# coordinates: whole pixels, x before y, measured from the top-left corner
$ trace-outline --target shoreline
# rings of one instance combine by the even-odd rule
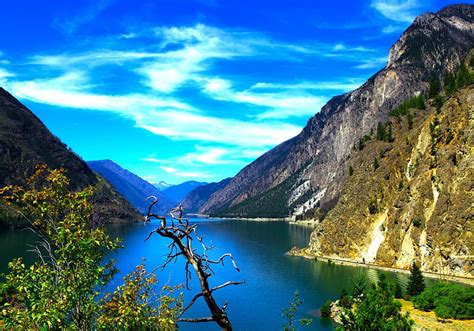
[[[323,261],[330,261],[338,265],[342,265],[354,267],[361,267],[370,269],[374,269],[397,273],[410,274],[410,270],[400,268],[383,266],[370,263],[364,263],[352,260],[352,259],[330,257],[316,254],[308,252],[307,248],[300,249],[294,248],[285,254],[287,255],[305,258],[314,260]],[[474,277],[454,275],[445,274],[427,271],[422,271],[423,276],[428,278],[447,281],[465,284],[465,285],[474,286]]]
[[[267,218],[263,217],[259,218],[246,218],[242,217],[238,218],[224,217],[206,217],[210,219],[227,220],[240,220],[244,221],[261,222],[285,222],[293,225],[308,226],[315,227],[319,222],[320,221],[312,220],[297,220],[296,221],[294,217],[278,218]]]

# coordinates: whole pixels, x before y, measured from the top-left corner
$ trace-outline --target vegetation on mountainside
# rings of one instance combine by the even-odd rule
[[[210,216],[229,217],[243,217],[256,218],[260,217],[281,218],[288,217],[295,206],[297,202],[295,202],[288,206],[288,202],[293,188],[298,184],[297,181],[306,165],[303,165],[301,169],[286,179],[281,183],[270,189],[269,190],[247,199],[231,207],[218,211]]]
[[[103,300],[99,300],[99,296],[105,285],[109,283],[116,272],[112,259],[107,261],[106,256],[121,247],[118,240],[111,240],[103,228],[93,228],[91,197],[94,191],[90,186],[82,191],[72,192],[68,190],[69,181],[62,170],[48,170],[45,165],[39,165],[25,187],[9,185],[0,190],[1,202],[19,209],[19,213],[26,218],[40,239],[35,249],[39,259],[32,265],[27,267],[22,259],[16,259],[9,263],[9,271],[0,285],[0,303],[3,325],[8,328],[33,329],[83,329],[106,328],[112,325],[123,328],[142,328],[152,325],[165,328],[175,328],[176,314],[181,304],[180,300],[164,295],[160,299],[161,304],[156,311],[167,313],[164,318],[159,319],[153,314],[154,310],[148,303],[148,295],[155,280],[151,277],[143,277],[146,273],[142,266],[126,278],[123,286]]]

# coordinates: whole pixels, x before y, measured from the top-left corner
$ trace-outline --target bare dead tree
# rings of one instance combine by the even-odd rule
[[[168,245],[169,250],[164,263],[160,268],[164,269],[168,264],[176,261],[178,257],[182,256],[186,262],[185,267],[186,287],[189,291],[189,281],[192,275],[191,267],[199,281],[201,292],[196,294],[180,313],[178,321],[183,322],[191,322],[195,323],[204,322],[214,322],[218,324],[222,330],[232,330],[232,326],[230,321],[226,312],[227,302],[222,306],[218,305],[213,296],[214,292],[231,285],[238,285],[244,283],[243,281],[229,281],[214,287],[210,287],[208,280],[214,273],[212,266],[219,264],[223,265],[226,258],[231,261],[234,268],[238,271],[240,271],[234,259],[230,253],[224,254],[214,261],[208,257],[207,252],[213,248],[205,244],[202,237],[197,234],[197,224],[190,224],[188,219],[182,217],[183,211],[181,206],[174,208],[169,214],[171,222],[167,221],[166,217],[158,215],[152,212],[153,207],[157,204],[158,200],[156,197],[152,196],[148,198],[151,202],[145,217],[145,222],[155,219],[159,220],[160,224],[155,230],[151,231],[145,241],[149,239],[155,233],[165,238],[169,238],[172,242]],[[211,314],[211,317],[195,318],[183,318],[181,317],[201,296],[207,305]],[[199,251],[193,247],[193,241],[197,240],[201,247]]]

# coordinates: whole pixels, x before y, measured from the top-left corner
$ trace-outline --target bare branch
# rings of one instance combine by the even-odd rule
[[[153,207],[157,204],[158,200],[156,197],[152,196],[148,198],[151,202],[145,217],[145,223],[149,222],[153,218],[161,221],[159,226],[148,234],[144,241],[149,240],[153,234],[157,234],[164,238],[168,238],[172,241],[168,246],[168,252],[165,256],[165,262],[159,267],[164,268],[170,263],[176,261],[178,257],[183,256],[186,262],[185,269],[186,288],[189,290],[189,281],[192,275],[191,267],[198,279],[201,289],[201,293],[196,294],[191,300],[189,304],[184,308],[179,316],[181,316],[195,303],[198,298],[203,297],[207,305],[212,316],[204,318],[183,318],[178,320],[182,322],[205,322],[214,321],[220,326],[222,330],[232,330],[231,324],[225,311],[227,307],[227,301],[221,308],[216,302],[213,296],[214,291],[221,289],[230,285],[239,285],[245,282],[229,281],[216,287],[210,288],[208,278],[215,273],[211,266],[218,264],[224,265],[225,258],[230,259],[236,271],[240,271],[232,255],[229,253],[224,254],[216,260],[209,259],[207,252],[213,248],[213,246],[207,246],[204,242],[204,237],[199,236],[197,229],[197,224],[189,225],[189,220],[183,217],[183,210],[181,206],[176,207],[169,212],[171,219],[171,225],[167,223],[166,217],[158,215],[152,212]],[[194,239],[200,244],[202,252],[200,253],[192,247]]]

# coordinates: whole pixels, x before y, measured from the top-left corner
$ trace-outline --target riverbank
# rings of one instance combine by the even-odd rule
[[[221,220],[239,220],[257,222],[286,222],[290,224],[304,226],[316,227],[316,226],[319,222],[320,221],[309,219],[311,220],[297,220],[293,217],[279,218],[245,218],[241,217],[239,218],[217,217],[209,217],[209,218]]]
[[[370,263],[364,263],[349,259],[341,258],[337,258],[318,255],[310,252],[308,248],[300,249],[294,248],[287,253],[288,255],[295,256],[321,261],[330,262],[340,265],[356,267],[361,267],[374,269],[398,273],[409,274],[410,270],[399,268],[382,266]],[[444,274],[432,272],[428,272],[424,271],[422,276],[429,278],[440,280],[455,282],[465,284],[470,286],[474,286],[474,277],[470,277]]]

